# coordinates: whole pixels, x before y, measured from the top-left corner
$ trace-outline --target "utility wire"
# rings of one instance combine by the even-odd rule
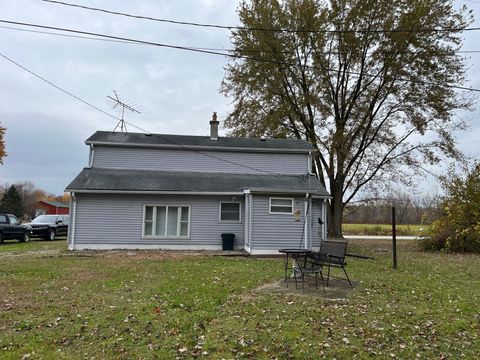
[[[12,59],[1,53],[0,52],[0,57],[1,57],[8,61],[27,72],[41,80],[60,91],[66,94],[88,106],[98,111],[107,116],[116,120],[119,120],[119,118],[105,111],[83,99],[77,96],[69,91],[64,89],[45,78],[22,65]],[[145,133],[150,134],[150,132],[135,125],[125,121],[129,125]]]
[[[103,110],[83,99],[64,89],[22,65],[12,59],[1,53],[0,52],[0,57],[1,57],[34,76],[60,91],[70,96],[88,106],[118,121],[119,118]],[[272,172],[242,164],[226,159],[198,150],[189,148],[190,147],[178,143],[160,134],[156,134],[154,135],[166,142],[184,149],[192,151],[207,157],[215,159],[220,161],[266,174],[271,175],[286,175],[284,174]],[[128,125],[147,134],[152,135],[150,132],[144,129],[129,122],[123,121]],[[304,176],[296,176],[299,180]]]
[[[146,45],[155,46],[154,44],[150,44],[140,43],[137,41],[120,40],[101,38],[97,37],[97,35],[85,36],[68,34],[64,34],[56,32],[44,31],[28,29],[24,29],[15,27],[5,26],[0,26],[0,29],[5,29],[33,33],[63,37],[81,39],[100,41],[118,43],[136,45]],[[235,50],[224,48],[216,48],[198,47],[190,46],[188,47],[200,50],[223,51],[234,52]],[[259,53],[268,53],[273,51],[252,50],[246,52]]]
[[[227,163],[235,165],[240,167],[270,175],[276,175],[274,176],[283,175],[287,175],[289,174],[276,173],[242,164],[213,155],[200,150],[192,149],[187,146],[178,143],[170,139],[165,137],[160,134],[154,134],[161,139],[166,142],[184,149],[195,152],[204,156],[218,160]],[[303,175],[297,176],[298,181],[305,176]],[[307,176],[311,176],[308,173]]]
[[[118,40],[125,42],[149,45],[160,47],[171,48],[195,52],[199,52],[209,54],[235,57],[235,56],[223,53],[208,50],[200,49],[184,46],[180,46],[161,43],[135,39],[91,32],[77,30],[65,28],[42,25],[29,23],[12,21],[0,19],[0,23],[3,23],[38,28],[74,33],[99,37],[104,38]]]
[[[298,64],[288,63],[269,59],[265,59],[248,56],[238,55],[194,48],[183,46],[160,43],[123,37],[116,36],[97,33],[50,26],[21,22],[0,19],[0,23],[25,26],[66,32],[94,36],[130,42],[174,49],[220,56],[236,59],[241,59],[260,62],[270,63],[297,68]],[[418,83],[439,85],[454,89],[464,90],[469,91],[480,92],[480,89],[466,87],[442,83],[438,83],[430,81],[414,80],[398,78],[398,81]],[[315,66],[305,65],[306,68],[315,69],[330,72],[335,72],[339,70],[328,68],[322,68]],[[353,71],[345,71],[345,73],[358,76],[377,77],[377,76],[369,74],[363,74]]]
[[[37,30],[25,29],[15,27],[5,26],[0,26],[0,29],[5,29],[24,32],[33,33],[56,36],[71,38],[91,40],[109,42],[125,44],[136,45],[152,45],[148,44],[143,44],[135,42],[129,41],[118,40],[101,38],[90,36],[86,36],[66,34],[62,34],[57,32],[41,31]],[[264,50],[243,50],[239,51],[234,49],[222,48],[196,47],[198,46],[189,46],[187,47],[202,50],[219,51],[223,51],[233,53],[237,52],[241,53],[268,54],[268,53],[275,54],[281,53],[282,54],[289,54],[289,52],[282,51]],[[480,50],[457,50],[452,53],[461,54],[475,54],[480,53]],[[450,53],[444,52],[432,52],[431,55],[450,55]],[[406,52],[397,52],[400,53],[408,53]],[[333,52],[331,53],[338,54]]]
[[[88,106],[98,111],[107,116],[116,120],[119,120],[119,118],[105,111],[83,99],[75,95],[71,92],[55,84],[44,77],[36,73],[3,54],[0,52],[0,57],[1,57],[27,72],[41,80],[60,91],[70,96]],[[150,134],[148,131],[126,121],[124,122],[129,125],[145,133]]]
[[[451,32],[474,31],[480,30],[480,27],[464,28],[434,28],[412,29],[390,29],[392,30],[381,29],[365,30],[367,29],[351,30],[306,30],[279,28],[248,27],[238,26],[229,26],[225,25],[201,23],[182,21],[137,15],[128,13],[109,10],[101,8],[92,7],[60,1],[52,0],[41,0],[41,1],[54,4],[78,8],[86,10],[107,13],[107,14],[123,16],[133,18],[180,25],[184,25],[197,27],[212,28],[231,30],[261,31],[272,32],[297,33],[406,33],[429,32]]]
[[[111,39],[107,39],[90,36],[73,35],[69,34],[64,34],[53,32],[35,30],[18,28],[14,27],[4,26],[0,26],[0,29],[5,29],[18,31],[25,32],[42,34],[49,35],[64,37],[71,38],[85,39],[90,40],[110,42],[130,44],[140,45],[142,44],[137,44],[130,41],[124,41]]]
[[[150,44],[140,43],[136,41],[119,40],[111,39],[100,38],[95,35],[89,36],[74,35],[68,34],[63,34],[56,32],[42,31],[38,30],[24,29],[16,27],[4,26],[0,26],[0,29],[5,29],[18,31],[32,33],[64,37],[68,38],[72,38],[90,40],[109,42],[126,44],[135,45],[144,45],[155,46],[154,44]],[[214,48],[204,47],[188,46],[189,48],[201,50],[218,51],[235,52],[236,50],[225,48]],[[275,51],[267,50],[246,50],[241,53],[280,53]],[[288,54],[288,52],[279,52],[281,53]],[[477,52],[480,53],[480,51]]]
[[[0,56],[27,72],[43,81],[57,89],[81,102],[90,107],[108,116],[117,120],[118,120],[118,118],[111,114],[86,101],[70,92],[53,83],[45,78],[37,74],[18,63],[5,55],[1,53],[0,52]]]

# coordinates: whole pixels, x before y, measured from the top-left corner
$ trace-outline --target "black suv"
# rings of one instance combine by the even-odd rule
[[[26,225],[30,226],[32,230],[32,237],[40,237],[49,240],[54,240],[56,236],[66,236],[68,232],[68,225],[69,219],[68,215],[40,215],[27,224]]]
[[[2,244],[3,240],[14,239],[20,240],[22,242],[29,242],[31,234],[31,230],[30,226],[26,225],[21,225],[16,216],[10,214],[6,214],[0,213],[0,244]]]

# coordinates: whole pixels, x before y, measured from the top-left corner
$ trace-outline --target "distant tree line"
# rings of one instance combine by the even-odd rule
[[[362,200],[351,203],[344,209],[344,223],[361,224],[391,224],[391,208],[395,206],[396,212],[396,220],[397,224],[430,224],[440,217],[441,212],[440,203],[442,198],[438,195],[421,195],[411,194],[404,192],[393,192],[381,197],[375,196],[367,197]]]
[[[0,185],[0,212],[15,214],[19,219],[32,219],[35,215],[35,204],[39,201],[58,201],[67,204],[69,203],[69,194],[65,193],[59,196],[44,190],[35,187],[34,183],[26,181],[28,182],[19,182],[12,184],[6,184]]]

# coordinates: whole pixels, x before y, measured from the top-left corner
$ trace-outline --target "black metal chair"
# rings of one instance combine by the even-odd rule
[[[294,276],[296,289],[298,289],[298,284],[297,280],[301,280],[302,288],[302,292],[306,291],[304,287],[305,280],[309,281],[309,276],[315,276],[315,288],[318,289],[318,279],[319,275],[320,275],[324,292],[325,290],[324,280],[322,272],[323,268],[323,264],[317,263],[313,257],[309,254],[305,254],[303,255],[296,255],[293,257],[294,261],[293,278]]]
[[[319,252],[311,253],[310,256],[313,260],[312,261],[318,266],[328,266],[327,283],[328,288],[331,268],[341,268],[343,271],[350,286],[352,285],[345,268],[346,264],[345,260],[345,256],[347,247],[347,242],[329,241],[322,241]]]

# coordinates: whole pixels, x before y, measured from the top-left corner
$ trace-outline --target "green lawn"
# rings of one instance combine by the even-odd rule
[[[65,238],[60,238],[54,241],[36,239],[32,239],[27,243],[23,243],[16,240],[4,240],[4,243],[0,245],[0,255],[6,252],[14,254],[24,253],[32,251],[34,252],[39,250],[46,251],[60,251],[67,252],[66,247]]]
[[[342,224],[342,230],[344,235],[391,235],[392,231],[392,226],[388,224]],[[422,229],[425,229],[429,226],[425,225],[396,225],[396,231],[397,235],[402,236],[422,236]]]
[[[350,252],[373,255],[376,261],[350,260],[348,266],[349,273],[358,286],[347,299],[339,301],[326,300],[298,295],[281,295],[254,291],[258,286],[282,278],[281,259],[219,257],[207,256],[183,256],[176,253],[143,252],[83,253],[71,255],[65,251],[65,241],[34,241],[28,244],[8,244],[0,246],[0,359],[20,359],[27,353],[30,359],[118,359],[183,358],[314,359],[324,357],[329,359],[372,358],[433,358],[440,359],[475,358],[480,352],[480,283],[478,279],[480,256],[466,255],[429,254],[415,251],[415,241],[399,241],[399,270],[391,270],[388,242],[350,240]]]

